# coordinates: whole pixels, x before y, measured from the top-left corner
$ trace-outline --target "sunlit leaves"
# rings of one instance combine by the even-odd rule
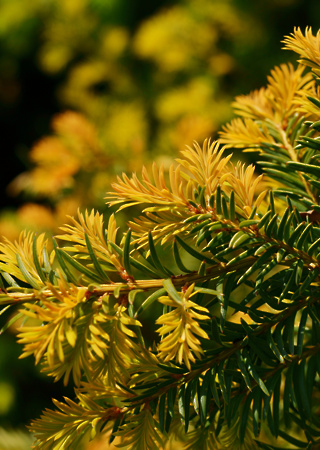
[[[238,115],[244,119],[244,125],[247,119],[252,120],[256,125],[261,127],[261,123],[265,123],[270,138],[273,134],[272,128],[268,128],[272,123],[276,124],[292,118],[296,111],[296,106],[300,97],[301,93],[312,89],[313,85],[312,77],[310,73],[304,74],[304,66],[299,66],[295,69],[292,64],[283,64],[271,70],[270,75],[267,77],[268,81],[267,87],[254,91],[247,95],[241,95],[236,98],[233,104],[234,109]],[[266,138],[266,142],[270,141]]]
[[[36,364],[42,362],[43,369],[57,380],[63,377],[65,384],[67,384],[71,373],[76,386],[80,384],[84,372],[89,379],[100,374],[108,375],[112,381],[116,373],[124,373],[136,356],[138,349],[132,340],[137,335],[128,327],[141,325],[138,321],[129,317],[123,307],[111,301],[108,297],[102,298],[100,302],[86,302],[86,289],[73,287],[66,291],[66,287],[60,284],[60,291],[56,290],[53,286],[49,286],[52,293],[52,297],[41,299],[42,305],[33,303],[25,304],[22,314],[38,321],[39,325],[26,325],[20,328],[19,335],[19,342],[25,346],[22,358],[34,354]],[[110,344],[116,341],[120,342],[116,347]]]
[[[45,237],[44,233],[37,236],[31,232],[21,232],[19,240],[12,243],[5,239],[0,245],[0,270],[7,273],[21,281],[26,283],[37,289],[39,289],[45,285],[45,280],[49,280],[52,270],[51,266],[54,257],[54,253],[48,254],[49,241]]]
[[[217,187],[220,182],[219,178],[223,175],[226,170],[228,162],[232,156],[222,157],[224,149],[219,147],[218,142],[212,142],[205,140],[202,147],[197,143],[194,144],[194,149],[187,147],[187,149],[181,152],[185,159],[176,159],[185,169],[187,173],[190,171],[198,186],[206,186],[206,194],[209,198],[215,192]]]
[[[261,126],[257,125],[255,121],[249,118],[244,118],[243,120],[239,118],[235,118],[229,123],[223,127],[223,131],[221,133],[221,141],[231,147],[240,148],[251,149],[257,149],[259,145],[263,144],[268,143],[277,147],[277,145],[274,139],[271,135],[266,125],[262,124]]]
[[[271,71],[267,86],[246,96],[238,96],[233,106],[238,116],[225,126],[220,134],[222,143],[227,144],[227,146],[241,148],[245,151],[257,151],[263,156],[263,160],[259,162],[265,172],[276,184],[277,191],[283,195],[293,195],[304,200],[304,205],[316,198],[310,184],[306,183],[305,177],[301,176],[298,171],[292,171],[288,174],[287,163],[309,163],[312,154],[303,147],[317,149],[317,137],[316,124],[304,122],[303,113],[313,114],[316,107],[310,108],[312,101],[317,102],[318,91],[315,87],[315,82],[310,73],[303,74],[304,66],[299,66],[295,70],[291,64],[284,64]],[[310,130],[307,137],[303,136],[308,126]],[[309,38],[311,33],[307,31]],[[298,29],[297,34],[301,33]]]
[[[320,68],[319,45],[320,39],[320,35],[319,30],[315,36],[313,35],[311,27],[307,27],[304,35],[299,27],[294,28],[294,32],[284,38],[285,49],[292,50],[299,54],[301,58],[300,63],[316,69]]]
[[[190,362],[196,362],[195,358],[200,359],[203,352],[199,338],[205,339],[209,339],[207,333],[203,330],[199,324],[198,320],[208,320],[210,317],[202,313],[208,313],[207,309],[196,304],[189,299],[195,285],[191,285],[182,295],[177,293],[178,300],[175,300],[175,296],[165,297],[160,297],[159,301],[165,305],[169,306],[173,309],[169,312],[164,314],[157,319],[156,323],[162,325],[158,331],[162,338],[158,348],[159,357],[166,361],[174,360],[180,364],[184,363],[190,371]]]
[[[100,406],[88,397],[78,393],[80,404],[66,398],[64,403],[56,400],[52,400],[57,410],[52,410],[46,409],[41,418],[31,423],[30,429],[34,434],[36,440],[33,448],[40,450],[48,450],[54,448],[66,448],[71,445],[77,447],[82,445],[84,441],[92,439],[100,430],[105,421],[105,417],[107,417],[107,409]],[[48,437],[48,430],[50,430],[50,434]]]
[[[256,178],[253,165],[246,166],[239,162],[230,172],[230,174],[227,179],[233,190],[235,197],[235,202],[239,211],[244,211],[248,218],[251,214],[253,209],[258,210],[267,192],[261,188],[263,175],[257,176]]]
[[[273,69],[268,77],[268,91],[266,96],[274,112],[274,119],[280,121],[287,120],[295,114],[297,101],[302,91],[310,89],[314,84],[311,74],[309,73],[304,74],[304,66],[299,66],[295,69],[292,64],[288,64],[283,64]]]
[[[110,216],[106,236],[103,219],[103,216],[97,212],[92,211],[90,214],[87,210],[84,215],[78,211],[78,220],[70,217],[71,223],[60,228],[66,233],[58,236],[58,239],[65,241],[70,244],[64,247],[64,251],[70,251],[74,253],[76,257],[85,262],[92,258],[92,265],[96,268],[99,264],[99,271],[98,275],[103,279],[103,272],[112,271],[116,270],[121,273],[123,271],[123,267],[119,257],[111,245],[116,243],[117,229],[117,225],[113,215]]]
[[[182,153],[183,159],[177,159],[178,166],[172,163],[167,177],[163,168],[158,169],[153,165],[153,178],[144,168],[141,182],[134,173],[131,180],[125,175],[113,186],[115,191],[109,194],[110,205],[117,204],[122,204],[121,208],[135,204],[153,204],[145,209],[142,215],[129,222],[134,244],[138,244],[140,248],[146,246],[151,232],[154,241],[160,241],[162,245],[171,241],[173,236],[185,236],[189,233],[194,234],[201,229],[197,242],[198,246],[211,233],[218,224],[217,220],[222,220],[226,228],[239,217],[252,218],[261,205],[266,192],[262,182],[262,175],[256,177],[253,166],[246,167],[240,163],[235,166],[229,162],[231,155],[223,157],[224,148],[217,142],[212,142],[205,140],[202,147],[195,143],[193,148],[187,147]],[[195,223],[196,215],[207,220],[203,223],[199,222]]]
[[[139,450],[144,449],[157,450],[164,447],[165,438],[160,431],[159,425],[155,420],[149,408],[145,407],[140,413],[129,416],[125,424],[119,430],[116,435],[121,437],[121,442],[118,447],[130,448],[132,450]]]
[[[52,300],[43,298],[41,307],[38,303],[24,303],[24,309],[20,311],[26,316],[39,321],[39,325],[33,326],[25,326],[20,328],[19,342],[24,344],[24,352],[22,358],[34,353],[36,365],[41,359],[45,354],[50,367],[54,364],[55,354],[62,363],[65,359],[62,341],[66,341],[71,347],[75,347],[77,339],[77,329],[72,327],[73,320],[77,315],[75,311],[78,304],[84,300],[85,290],[80,288],[73,287],[71,291],[67,292],[64,285],[60,284],[60,293],[51,285]],[[54,295],[57,297],[55,302],[52,301]]]
[[[175,205],[181,207],[188,207],[190,200],[195,201],[195,191],[200,186],[205,186],[206,190],[206,194],[209,198],[213,192],[214,193],[219,183],[219,179],[225,172],[225,168],[231,156],[222,158],[223,152],[218,143],[205,140],[202,149],[196,142],[193,148],[189,147],[181,153],[186,159],[176,159],[180,166],[171,165],[169,171],[169,184],[167,183],[163,165],[159,168],[154,164],[152,170],[153,181],[144,167],[141,182],[135,174],[129,179],[125,174],[122,179],[118,177],[118,182],[113,185],[114,192],[110,193],[108,197],[110,205],[127,202],[123,207],[141,203],[163,206]]]

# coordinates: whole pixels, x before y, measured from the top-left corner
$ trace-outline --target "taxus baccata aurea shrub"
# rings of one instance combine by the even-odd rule
[[[320,432],[319,406],[320,340],[320,226],[320,140],[320,31],[315,37],[310,29],[296,30],[284,40],[285,48],[299,53],[299,67],[283,64],[271,71],[266,88],[237,98],[234,105],[238,117],[224,127],[219,141],[207,140],[184,150],[167,173],[155,164],[150,172],[142,168],[142,175],[120,176],[107,196],[107,203],[120,209],[134,206],[144,209],[138,217],[132,216],[126,229],[117,229],[117,214],[111,215],[106,226],[99,211],[80,213],[61,229],[62,234],[52,239],[25,231],[16,243],[5,242],[1,245],[2,303],[4,310],[15,308],[15,315],[8,323],[23,317],[18,333],[18,342],[23,345],[22,357],[33,356],[44,372],[55,380],[74,381],[76,398],[54,401],[55,409],[46,411],[30,425],[37,449],[78,449],[96,436],[105,438],[106,449],[112,441],[121,448],[143,450],[176,448],[193,449],[318,448]],[[231,162],[226,146],[258,152],[261,172],[256,176],[254,166]]]

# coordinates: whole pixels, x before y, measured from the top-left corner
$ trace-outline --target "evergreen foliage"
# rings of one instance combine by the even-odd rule
[[[284,40],[285,47],[300,54],[299,66],[283,65],[271,71],[267,87],[236,99],[234,106],[238,116],[222,131],[220,140],[187,148],[166,173],[163,167],[154,164],[150,173],[144,167],[141,177],[122,175],[107,195],[108,205],[119,205],[119,210],[136,205],[144,207],[140,216],[133,218],[121,233],[112,214],[106,227],[99,212],[81,212],[62,228],[62,234],[53,239],[25,231],[17,242],[1,244],[0,267],[3,285],[0,300],[4,311],[14,309],[15,314],[7,326],[17,319],[24,319],[17,338],[23,346],[22,357],[33,356],[44,372],[56,379],[73,380],[76,398],[54,401],[56,409],[47,411],[30,425],[37,449],[76,448],[98,435],[122,447],[134,450],[169,448],[173,441],[180,441],[183,449],[255,449],[294,448],[317,449],[320,443],[319,398],[320,351],[319,265],[320,249],[319,158],[320,104],[320,32],[296,30]],[[260,153],[262,174],[256,175],[253,165],[233,164],[230,155],[225,156],[227,146]]]

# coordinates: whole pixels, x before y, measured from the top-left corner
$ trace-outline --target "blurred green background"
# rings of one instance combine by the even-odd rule
[[[55,233],[65,221],[66,214],[75,214],[77,207],[106,209],[103,198],[115,176],[123,171],[139,171],[142,164],[148,165],[154,159],[160,163],[169,164],[181,148],[210,136],[215,137],[220,126],[232,117],[231,101],[235,95],[244,94],[265,84],[267,75],[274,66],[287,61],[295,61],[294,56],[282,50],[281,40],[296,27],[312,26],[315,33],[320,26],[320,2],[304,0],[152,0],[27,0],[0,0],[0,116],[2,163],[0,209],[0,234],[14,240],[22,229],[27,228]],[[20,428],[39,415],[45,407],[51,407],[51,397],[72,396],[72,386],[65,388],[41,375],[31,359],[17,360],[21,350],[15,342],[15,329],[10,330],[0,337],[0,428],[0,449],[31,448],[28,439],[10,430]]]

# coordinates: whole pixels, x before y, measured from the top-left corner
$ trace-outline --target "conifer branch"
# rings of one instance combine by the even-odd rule
[[[101,213],[84,211],[61,228],[62,234],[51,240],[25,231],[15,243],[6,241],[0,245],[1,303],[4,313],[12,308],[15,312],[2,331],[22,317],[23,323],[18,330],[19,343],[24,345],[22,357],[32,356],[46,374],[67,383],[72,375],[77,400],[54,401],[57,410],[48,410],[31,425],[38,450],[76,445],[108,430],[110,441],[116,438],[120,447],[135,449],[164,448],[173,436],[184,442],[185,448],[274,448],[261,442],[262,430],[305,449],[318,444],[320,431],[316,403],[319,396],[320,252],[320,156],[320,93],[319,34],[296,29],[285,41],[286,47],[299,53],[301,66],[283,65],[271,71],[267,86],[246,96],[238,96],[234,105],[238,117],[224,127],[220,141],[207,140],[186,149],[167,171],[154,164],[150,172],[144,167],[140,176],[122,174],[107,195],[109,206],[118,205],[120,210],[135,205],[145,208],[139,217],[132,217],[126,229],[120,231],[114,214],[110,214],[106,227]],[[233,164],[221,144],[260,153],[262,174],[257,176],[253,165]],[[304,436],[291,437],[296,423]],[[305,75],[303,66],[312,67]]]

